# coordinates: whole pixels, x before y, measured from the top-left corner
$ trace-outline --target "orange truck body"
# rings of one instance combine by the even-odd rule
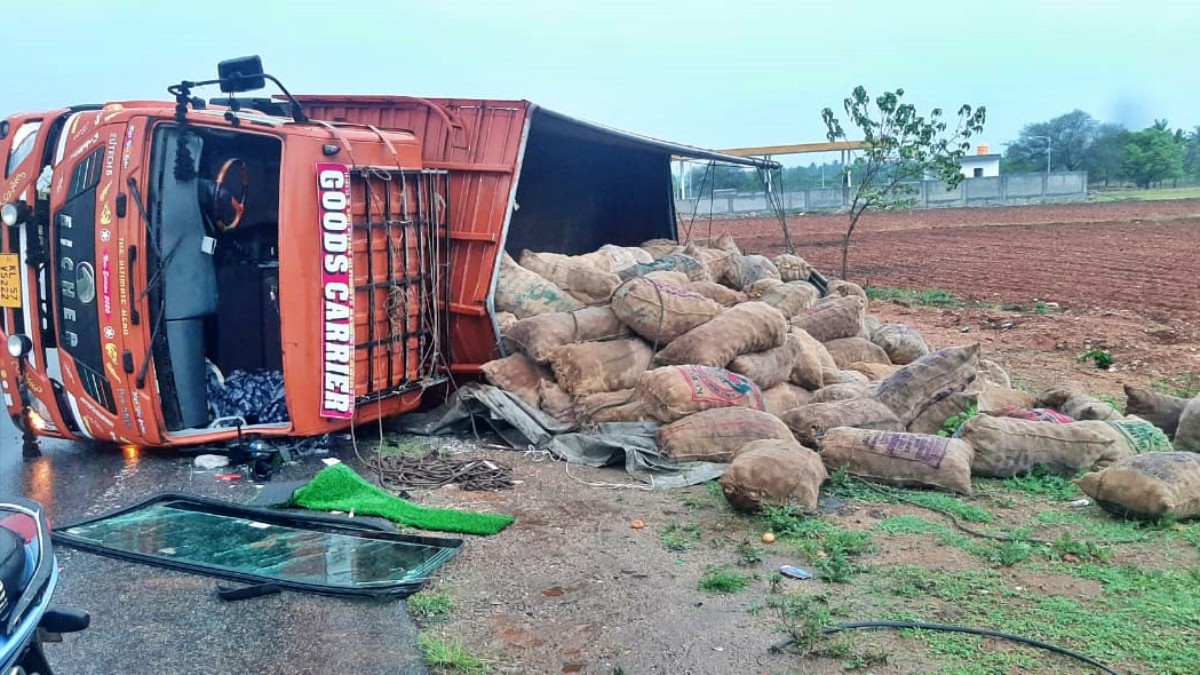
[[[476,376],[482,363],[501,355],[493,299],[501,252],[529,249],[575,253],[676,235],[670,159],[685,156],[750,165],[762,163],[612,130],[547,111],[528,102],[379,96],[299,96],[312,123],[259,112],[213,107],[188,111],[181,122],[173,103],[136,101],[9,116],[0,148],[5,163],[0,203],[23,202],[22,223],[0,227],[0,338],[28,334],[35,346],[21,361],[0,353],[4,401],[12,419],[44,436],[147,446],[189,446],[231,441],[242,436],[317,436],[410,411],[450,379]],[[281,372],[285,412],[275,419],[222,419],[211,403],[213,371],[226,378],[235,366]],[[250,175],[245,218],[236,230],[214,230],[203,193],[215,166],[232,158],[244,159]]]

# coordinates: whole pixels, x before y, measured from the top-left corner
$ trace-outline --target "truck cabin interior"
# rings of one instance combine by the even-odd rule
[[[154,130],[147,208],[149,218],[147,255],[153,355],[167,429],[173,432],[222,426],[278,424],[288,421],[283,389],[278,287],[278,243],[281,142],[272,136],[222,129],[164,124]]]

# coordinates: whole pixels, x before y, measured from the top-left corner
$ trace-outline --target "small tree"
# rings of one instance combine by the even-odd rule
[[[944,121],[941,108],[933,108],[927,117],[919,114],[913,104],[903,103],[904,89],[884,93],[872,101],[863,86],[859,86],[843,101],[849,124],[853,125],[863,142],[862,150],[854,151],[856,184],[848,188],[851,195],[847,229],[842,246],[842,278],[847,278],[848,254],[851,238],[863,213],[869,209],[910,208],[915,202],[916,188],[913,183],[931,176],[946,181],[949,190],[957,187],[963,178],[960,161],[970,148],[969,138],[981,132],[986,118],[986,108],[964,105],[959,109],[957,124],[953,129]],[[827,128],[827,138],[832,142],[849,140],[842,123],[830,108],[822,110],[822,118]]]
[[[1182,174],[1185,155],[1185,146],[1177,141],[1173,133],[1155,126],[1141,131],[1129,134],[1123,164],[1124,173],[1139,187],[1148,188],[1154,183],[1171,178],[1175,178]]]

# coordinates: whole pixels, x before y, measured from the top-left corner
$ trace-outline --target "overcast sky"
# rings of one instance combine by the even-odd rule
[[[819,110],[839,103],[856,84],[872,92],[903,86],[915,104],[956,109],[961,102],[988,106],[988,124],[981,140],[999,151],[1024,124],[1080,108],[1099,118],[1140,129],[1159,117],[1189,129],[1200,123],[1200,2],[1023,1],[781,2],[682,0],[603,1],[427,1],[153,2],[75,0],[44,3],[6,16],[3,41],[6,64],[1,80],[4,114],[74,103],[164,97],[169,83],[213,76],[218,59],[253,53],[261,54],[267,69],[297,93],[384,93],[530,99],[549,108],[642,133],[715,148],[825,140]]]

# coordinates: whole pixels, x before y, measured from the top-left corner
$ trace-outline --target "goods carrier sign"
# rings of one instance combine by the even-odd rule
[[[350,215],[350,175],[347,165],[335,163],[317,163],[317,172],[322,260],[322,299],[323,315],[322,328],[321,417],[333,419],[351,419],[354,413],[354,293],[352,267],[353,259],[352,241],[353,233]]]

